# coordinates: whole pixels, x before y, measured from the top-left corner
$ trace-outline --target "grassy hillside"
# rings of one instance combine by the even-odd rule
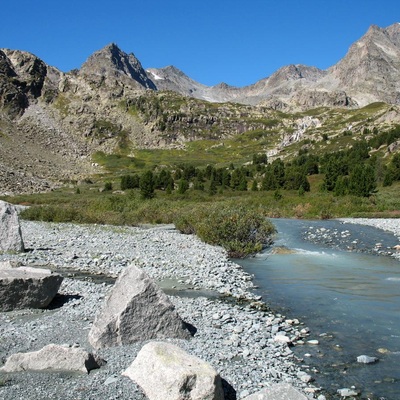
[[[400,208],[400,154],[397,150],[397,142],[400,138],[400,127],[393,123],[393,108],[380,102],[357,110],[345,110],[321,108],[302,113],[286,114],[269,110],[250,108],[248,114],[244,113],[245,106],[229,104],[210,104],[169,94],[162,95],[150,93],[150,101],[142,100],[128,106],[127,111],[145,123],[150,123],[169,136],[175,127],[186,140],[172,148],[136,148],[129,142],[110,153],[99,151],[93,154],[92,161],[102,167],[102,172],[85,180],[66,182],[65,186],[47,193],[2,198],[8,201],[32,206],[21,215],[25,218],[49,221],[110,224],[175,223],[183,231],[203,232],[204,239],[214,244],[212,232],[216,232],[221,224],[213,227],[213,221],[234,220],[240,232],[243,222],[250,231],[264,230],[270,234],[270,227],[263,226],[262,217],[316,218],[321,219],[340,217],[398,217]],[[229,243],[230,253],[237,255],[259,250],[263,243],[254,243],[249,246]],[[245,131],[228,134],[233,125]],[[211,120],[214,126],[207,134],[206,128]],[[167,112],[166,98],[171,101]],[[99,128],[109,125],[103,121]],[[214,216],[205,226],[210,214]]]

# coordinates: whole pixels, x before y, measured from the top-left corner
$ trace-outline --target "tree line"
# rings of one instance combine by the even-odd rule
[[[214,195],[225,190],[236,191],[264,191],[297,190],[302,195],[310,190],[309,175],[323,174],[323,182],[319,190],[331,192],[336,196],[353,195],[363,197],[367,197],[376,192],[379,183],[386,187],[400,180],[400,153],[394,154],[389,162],[375,155],[371,156],[371,150],[379,148],[383,145],[390,145],[400,138],[400,128],[398,127],[390,131],[382,133],[374,132],[372,139],[356,141],[349,149],[327,153],[322,156],[311,154],[305,149],[300,150],[297,156],[290,161],[285,161],[280,158],[270,161],[265,153],[254,154],[251,162],[239,167],[232,164],[227,167],[219,168],[209,164],[204,168],[198,168],[190,164],[180,164],[171,169],[166,168],[149,170],[142,173],[122,176],[120,183],[121,190],[134,189],[139,189],[143,198],[153,198],[156,190],[183,194],[189,190],[208,191],[210,195]]]

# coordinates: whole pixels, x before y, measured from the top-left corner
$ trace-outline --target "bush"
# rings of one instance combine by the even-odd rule
[[[113,189],[112,183],[110,182],[106,182],[104,186],[104,189],[102,190],[107,191],[112,191]]]
[[[222,207],[218,205],[209,208],[199,208],[185,215],[182,215],[174,221],[176,227],[183,233],[195,233],[202,240],[207,243],[214,245],[220,245],[226,249],[230,257],[241,258],[260,251],[264,248],[272,243],[271,237],[275,231],[274,227],[261,213],[251,209],[247,209],[243,206],[239,207],[230,206]]]

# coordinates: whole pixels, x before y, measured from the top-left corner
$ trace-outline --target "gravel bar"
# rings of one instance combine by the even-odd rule
[[[171,226],[133,227],[63,224],[22,221],[22,232],[27,252],[20,254],[1,254],[0,261],[11,260],[17,264],[49,268],[62,273],[65,277],[58,295],[50,306],[43,310],[24,310],[0,313],[0,364],[13,353],[35,351],[50,343],[78,345],[92,352],[87,337],[95,315],[101,308],[113,281],[130,263],[141,267],[163,287],[168,287],[170,298],[182,318],[198,330],[191,340],[169,340],[212,364],[225,381],[226,399],[240,399],[276,382],[288,382],[302,390],[310,398],[318,397],[319,388],[312,386],[313,372],[293,354],[290,346],[283,340],[276,340],[277,335],[290,338],[293,345],[303,345],[305,354],[310,331],[297,320],[290,320],[269,310],[253,292],[252,277],[238,265],[230,261],[224,249],[205,244],[193,235],[182,235]],[[106,365],[87,374],[27,372],[0,375],[0,399],[28,399],[32,400],[57,399],[94,399],[146,399],[138,386],[121,374],[132,362],[144,343],[140,342],[132,345],[101,349],[97,353],[107,361]]]
[[[400,218],[341,218],[337,219],[345,223],[357,224],[370,226],[386,231],[393,233],[399,240],[400,245]],[[397,253],[393,253],[393,257],[400,260],[400,252],[395,252]]]

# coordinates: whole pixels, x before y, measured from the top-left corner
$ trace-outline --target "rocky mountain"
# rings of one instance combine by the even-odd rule
[[[397,23],[386,28],[371,26],[366,34],[359,40],[351,46],[345,57],[329,69],[324,71],[317,68],[300,65],[291,65],[283,67],[269,77],[261,80],[252,85],[241,88],[236,88],[223,84],[211,87],[201,85],[187,77],[180,71],[172,67],[161,69],[148,69],[157,87],[162,90],[172,90],[182,94],[209,101],[233,101],[245,104],[261,104],[279,109],[302,110],[318,106],[349,107],[364,106],[372,102],[381,101],[393,104],[400,104],[400,24]]]
[[[356,101],[358,105],[362,106],[375,101],[383,101],[389,103],[396,104],[400,104],[400,24],[398,23],[385,28],[380,28],[374,25],[370,27],[367,33],[359,40],[352,45],[344,58],[327,71],[331,81],[323,80],[320,82],[320,86],[327,86],[328,81],[337,87],[343,88]]]
[[[115,43],[113,43],[92,54],[79,70],[79,75],[87,80],[94,82],[100,85],[105,84],[108,86],[119,85],[123,84],[140,89],[144,88],[149,89],[156,90],[156,86],[148,76],[144,70],[139,60],[135,57],[133,53],[127,54],[120,50]]]
[[[381,101],[396,105],[400,103],[400,25],[396,24],[386,28],[371,27],[366,34],[350,48],[346,56],[334,66],[324,71],[317,68],[300,65],[285,66],[270,76],[246,87],[238,88],[224,84],[208,87],[193,80],[175,67],[144,70],[139,60],[132,54],[125,53],[112,43],[91,55],[80,69],[64,73],[30,53],[0,48],[0,193],[15,193],[48,190],[56,185],[73,180],[80,180],[102,169],[92,162],[92,155],[98,151],[132,156],[137,148],[185,148],[185,142],[203,139],[221,141],[246,132],[254,132],[254,136],[268,137],[268,145],[260,150],[275,153],[282,144],[300,140],[308,128],[300,128],[298,112],[321,106],[352,110],[372,102]],[[382,125],[400,121],[398,107],[389,107],[372,118]],[[325,126],[343,126],[339,124],[329,124],[321,119],[319,131]],[[361,130],[366,123],[361,121],[358,125],[348,124],[354,129]]]

